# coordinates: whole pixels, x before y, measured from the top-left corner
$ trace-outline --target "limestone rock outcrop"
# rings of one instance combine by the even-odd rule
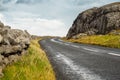
[[[73,24],[68,33],[67,36],[68,39],[71,38],[76,35],[82,33],[84,33],[88,35],[99,34],[103,34],[103,35],[108,33],[112,31],[113,30],[115,30],[120,29],[120,2],[116,2],[116,3],[109,4],[101,7],[99,8],[95,7],[91,9],[85,11],[79,14],[78,16],[73,23]]]
[[[11,29],[11,27],[9,26],[5,26],[1,21],[0,24],[0,76],[3,76],[1,70],[2,72],[2,68],[4,68],[4,67],[12,62],[16,61],[19,57],[20,55],[21,57],[22,53],[26,51],[30,44],[31,36],[27,31],[23,31],[18,29]]]

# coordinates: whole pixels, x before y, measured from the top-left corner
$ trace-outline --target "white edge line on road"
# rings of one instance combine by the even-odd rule
[[[64,40],[58,39],[59,41],[63,41]]]
[[[77,74],[79,77],[80,79],[81,75],[83,79],[86,80],[104,80],[102,79],[101,78],[101,77],[95,74],[86,68],[83,67],[79,65],[77,65],[69,58],[65,56],[59,52],[57,52],[56,58],[61,62],[65,64],[69,67],[71,68],[69,69],[73,71],[72,72]],[[67,68],[66,70],[68,70]]]
[[[100,52],[98,50],[94,49],[87,48],[83,48],[83,49],[94,52]]]
[[[108,54],[116,56],[120,56],[120,54],[112,53],[108,53]]]
[[[67,45],[71,45],[67,43],[63,43],[59,41],[54,40],[56,39],[51,39],[52,42],[56,42],[57,43]]]
[[[75,45],[71,45],[71,46],[76,48],[80,48],[80,47]]]
[[[50,40],[53,42],[58,42],[56,40],[52,39]]]
[[[71,44],[63,43],[66,45],[70,45]]]
[[[56,42],[57,43],[62,44],[64,43],[54,40],[56,39],[51,39],[52,42]]]

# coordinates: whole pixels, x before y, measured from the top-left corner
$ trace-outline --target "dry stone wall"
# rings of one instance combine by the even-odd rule
[[[12,64],[10,63],[17,61],[20,57],[21,55],[25,54],[30,44],[31,37],[29,33],[27,31],[23,31],[18,29],[11,29],[11,27],[9,26],[5,26],[1,21],[0,24],[0,77],[4,76],[3,75],[2,71],[4,67],[5,68],[8,64]]]

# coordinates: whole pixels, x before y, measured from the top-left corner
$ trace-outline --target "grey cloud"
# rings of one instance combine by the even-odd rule
[[[49,0],[17,0],[16,3],[19,4],[19,3],[22,4],[29,4],[42,3],[47,1]]]
[[[62,21],[66,26],[63,27],[68,27],[66,29],[70,27],[71,26],[73,21],[79,13],[89,8],[96,7],[104,5],[108,3],[119,1],[120,1],[120,0],[0,0],[0,10],[2,14],[6,17],[6,22],[12,23],[13,22],[17,24],[23,24],[19,21],[15,22],[14,19],[15,18],[25,18],[38,19],[36,18],[48,19],[52,20],[54,19]]]
[[[2,3],[5,4],[9,3],[11,0],[1,0]]]

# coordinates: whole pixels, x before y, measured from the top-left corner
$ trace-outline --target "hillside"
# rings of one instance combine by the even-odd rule
[[[120,2],[116,2],[116,3],[109,4],[101,7],[99,8],[95,7],[91,9],[85,11],[79,14],[78,16],[73,23],[71,28],[70,28],[68,33],[67,36],[68,39],[74,37],[74,36],[79,34],[80,35],[95,35],[102,34],[102,35],[110,33],[111,31],[120,29]]]

